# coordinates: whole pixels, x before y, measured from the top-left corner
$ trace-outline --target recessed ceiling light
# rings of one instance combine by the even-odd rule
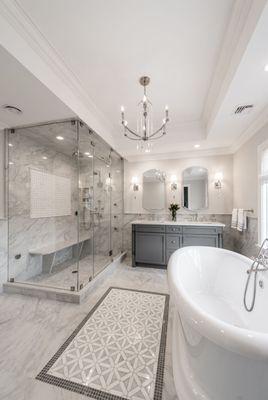
[[[199,148],[200,146],[200,144],[196,144],[195,143],[194,148]]]
[[[15,163],[11,161],[10,160],[9,165],[13,165]]]
[[[92,155],[88,155],[88,158],[93,158],[93,156]]]
[[[268,64],[266,64],[264,68],[264,71],[267,72],[268,72]]]
[[[42,157],[43,160],[47,160],[47,157],[45,156]]]
[[[12,143],[8,143],[9,148],[10,147],[13,147],[13,144]]]
[[[64,137],[60,136],[57,136],[56,139],[61,141],[64,140]]]

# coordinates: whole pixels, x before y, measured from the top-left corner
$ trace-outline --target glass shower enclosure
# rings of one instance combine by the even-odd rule
[[[117,257],[122,253],[123,191],[123,161],[120,155],[112,149],[95,133],[79,120],[69,120],[7,130],[7,188],[8,234],[8,281],[75,291],[79,291]]]

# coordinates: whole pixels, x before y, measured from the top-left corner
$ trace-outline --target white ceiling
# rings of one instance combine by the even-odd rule
[[[266,44],[268,20],[267,0],[168,0],[164,1],[146,0],[97,0],[54,0],[52,5],[34,0],[4,0],[0,6],[0,42],[6,48],[60,99],[103,137],[124,156],[131,160],[143,157],[167,158],[188,155],[193,151],[205,154],[216,154],[229,152],[247,136],[251,125],[262,113],[262,120],[268,100],[267,82],[268,74],[264,72],[264,66],[268,61],[268,52]],[[154,143],[152,154],[141,156],[133,143],[124,138],[120,124],[120,105],[124,104],[129,125],[135,128],[136,106],[142,95],[142,89],[138,83],[138,78],[145,74],[150,76],[149,97],[153,103],[155,126],[161,123],[165,104],[169,105],[171,119],[166,137]],[[250,102],[255,104],[254,110],[247,117],[237,117],[233,115],[234,106]],[[200,149],[194,150],[194,143],[200,143]]]
[[[0,128],[17,126],[72,117],[74,113],[52,93],[24,67],[12,56],[4,49],[0,45],[0,63],[1,67],[0,82]],[[4,105],[12,105],[17,107],[24,112],[19,115],[8,112],[1,107]]]
[[[238,144],[243,133],[251,129],[251,125],[265,109],[268,105],[268,72],[264,71],[265,66],[268,65],[268,48],[267,44],[268,32],[268,6],[267,4],[249,41],[246,49],[238,67],[232,82],[230,85],[209,133],[209,139],[214,138],[220,140],[225,146],[231,143]],[[237,115],[233,114],[235,109],[239,104],[253,104],[253,109],[248,113]]]

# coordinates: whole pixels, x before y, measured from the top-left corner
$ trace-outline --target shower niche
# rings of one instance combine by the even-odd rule
[[[120,155],[113,150],[95,133],[78,119],[6,130],[7,156],[7,206],[9,230],[8,239],[8,280],[12,283],[19,283],[78,292],[101,272],[117,257],[123,252],[122,242],[123,200],[123,161]]]

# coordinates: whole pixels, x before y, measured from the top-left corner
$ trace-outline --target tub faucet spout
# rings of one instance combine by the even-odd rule
[[[246,310],[246,311],[250,312],[254,309],[256,297],[257,285],[257,277],[259,272],[263,272],[268,270],[268,239],[265,239],[262,244],[257,257],[253,259],[252,265],[251,265],[250,269],[247,270],[248,276],[245,287],[244,292],[244,306]],[[252,298],[249,306],[247,303],[247,294],[249,285],[251,278],[252,275],[253,277],[253,289]]]

